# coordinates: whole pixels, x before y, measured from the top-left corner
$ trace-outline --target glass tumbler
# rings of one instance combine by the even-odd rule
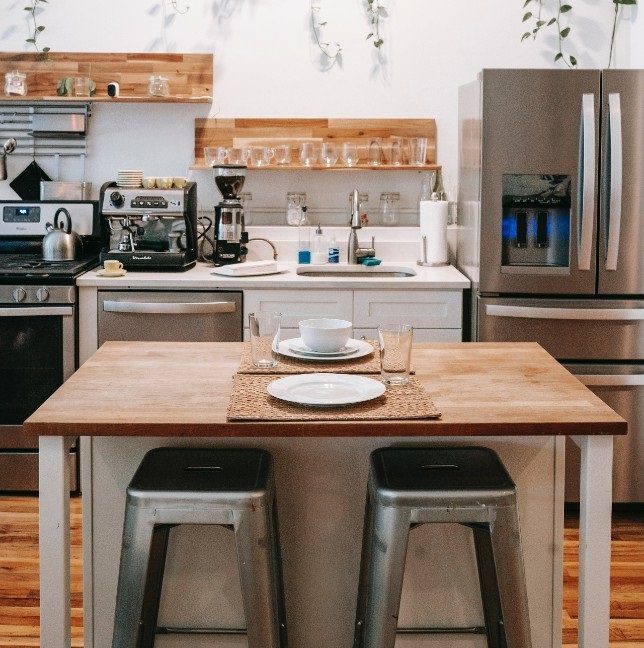
[[[338,154],[336,144],[332,142],[324,142],[321,147],[321,160],[326,167],[330,167],[336,164],[338,158]]]
[[[160,75],[153,75],[149,77],[149,83],[148,90],[150,96],[166,97],[170,95],[170,91],[169,82],[168,78]]]
[[[89,97],[91,93],[91,82],[90,78],[86,77],[74,77],[74,95],[81,97]]]
[[[409,382],[413,329],[412,324],[381,324],[378,328],[378,333],[380,349],[381,369],[381,376],[384,383],[390,385],[403,385]]]
[[[5,80],[4,91],[6,96],[13,95],[25,96],[27,92],[26,74],[22,73],[17,70],[14,70],[5,74]]]
[[[403,138],[399,137],[391,137],[390,158],[390,164],[396,166],[401,166],[404,162],[404,143]]]
[[[291,164],[291,146],[287,144],[288,145],[278,145],[274,147],[275,157],[276,163],[279,165],[287,165]]]
[[[359,159],[358,148],[356,144],[352,142],[344,142],[342,145],[341,154],[341,158],[345,166],[349,167],[353,167],[357,165]]]
[[[318,147],[317,143],[313,142],[302,142],[300,146],[300,162],[306,167],[310,167],[314,165],[317,161],[318,157]]]
[[[426,162],[427,138],[423,137],[414,137],[409,139],[410,159],[410,165],[423,166]]]
[[[236,165],[245,164],[247,157],[247,149],[231,147],[227,149],[227,153],[228,163],[232,165]]]
[[[275,367],[278,363],[278,356],[277,349],[280,342],[281,326],[281,313],[268,311],[264,312],[250,313],[249,318],[250,337],[251,347],[251,358],[253,365],[259,368],[270,368]]]
[[[368,149],[368,154],[369,164],[372,166],[379,166],[382,161],[382,153],[381,138],[373,138],[370,142]]]
[[[399,217],[397,204],[400,197],[399,193],[395,192],[383,192],[380,196],[380,224],[384,226],[395,226],[399,224]]]
[[[211,166],[224,164],[226,158],[227,152],[226,147],[222,146],[216,147],[204,147],[204,157],[206,166]]]
[[[269,147],[252,147],[250,150],[250,159],[252,166],[260,167],[269,165],[274,155],[273,149]]]

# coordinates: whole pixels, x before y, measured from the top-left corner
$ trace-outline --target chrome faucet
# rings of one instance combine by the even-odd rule
[[[361,223],[359,206],[359,192],[355,188],[351,196],[351,210],[350,231],[348,243],[348,252],[347,259],[349,264],[360,264],[363,258],[375,257],[375,237],[372,237],[371,247],[361,247],[358,240],[357,230],[361,229]]]
[[[0,149],[0,180],[7,180],[7,173],[6,156],[11,153],[16,149],[17,143],[15,139],[9,138]]]

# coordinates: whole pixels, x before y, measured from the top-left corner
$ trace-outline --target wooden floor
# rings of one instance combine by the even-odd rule
[[[0,648],[23,648],[39,646],[38,631],[38,508],[37,498],[0,498]],[[611,648],[644,648],[644,518],[618,515],[614,517],[612,555],[612,586],[610,642]],[[578,549],[577,519],[573,516],[567,516],[564,549],[564,585],[563,648],[573,648],[576,644]],[[72,646],[82,647],[82,607],[81,504],[79,499],[72,499],[72,516]]]

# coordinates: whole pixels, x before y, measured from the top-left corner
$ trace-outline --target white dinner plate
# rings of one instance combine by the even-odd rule
[[[320,406],[334,406],[354,404],[374,399],[385,393],[385,385],[377,380],[356,375],[325,373],[314,373],[288,376],[274,381],[268,384],[267,390],[270,395],[281,400],[301,405]]]
[[[330,352],[317,352],[310,348],[303,342],[302,338],[297,338],[289,340],[289,348],[293,353],[309,356],[329,357],[338,356],[348,356],[354,354],[358,350],[358,346],[353,344],[351,346],[349,343],[340,349]]]
[[[373,346],[366,341],[351,339],[347,342],[346,348],[355,349],[350,353],[344,353],[340,355],[334,355],[318,354],[313,352],[303,353],[297,352],[291,349],[291,344],[299,340],[303,345],[301,338],[282,340],[273,350],[281,355],[302,360],[314,361],[325,361],[329,362],[340,361],[348,359],[354,360],[368,355],[374,352]]]

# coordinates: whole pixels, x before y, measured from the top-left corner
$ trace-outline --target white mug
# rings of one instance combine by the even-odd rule
[[[120,261],[113,259],[108,259],[104,261],[104,270],[110,273],[118,272],[123,269],[123,265]]]

